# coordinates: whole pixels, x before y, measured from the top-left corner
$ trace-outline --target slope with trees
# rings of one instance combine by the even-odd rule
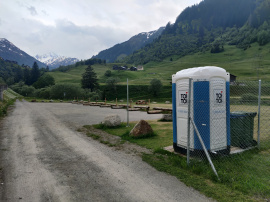
[[[131,54],[135,51],[143,47],[148,44],[153,42],[153,40],[160,36],[164,29],[164,27],[160,27],[159,29],[154,31],[148,32],[144,32],[136,35],[130,38],[129,40],[122,43],[116,45],[108,49],[102,51],[98,53],[99,54],[93,57],[94,58],[99,58],[111,63],[120,60],[126,56],[130,55]]]
[[[123,62],[139,64],[145,64],[150,61],[161,61],[165,58],[170,56],[177,55],[180,57],[194,53],[199,52],[211,51],[211,53],[216,53],[224,51],[224,45],[236,45],[237,47],[245,50],[250,47],[252,43],[257,42],[261,45],[265,45],[269,42],[270,34],[270,0],[205,0],[200,3],[187,8],[178,16],[174,24],[168,23],[164,31],[161,36],[157,38],[154,42],[135,52],[131,55],[123,59]]]

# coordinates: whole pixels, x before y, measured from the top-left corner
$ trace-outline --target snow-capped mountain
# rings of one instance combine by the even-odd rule
[[[20,65],[25,64],[23,65],[27,65],[31,67],[33,66],[34,62],[37,62],[39,68],[44,67],[46,67],[47,66],[43,63],[42,63],[33,57],[29,55],[28,54],[17,47],[12,43],[6,39],[4,38],[0,38],[0,57],[4,59],[4,60],[15,61]]]
[[[36,55],[35,58],[40,61],[46,64],[51,69],[58,68],[60,66],[65,66],[69,65],[74,64],[79,61],[77,58],[73,58],[62,56],[60,56],[52,52],[49,52],[51,53],[40,55]]]
[[[136,35],[132,37],[127,41],[116,45],[108,49],[102,51],[97,54],[99,55],[93,56],[93,58],[97,58],[105,60],[108,62],[114,62],[121,59],[126,56],[131,54],[135,51],[138,50],[148,44],[161,35],[161,34],[165,28],[166,27],[161,27],[157,30],[148,32],[143,32]]]

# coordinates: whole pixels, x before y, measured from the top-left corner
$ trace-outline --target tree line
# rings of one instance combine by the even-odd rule
[[[24,64],[21,66],[17,64],[12,61],[6,61],[2,58],[0,58],[0,82],[4,84],[11,85],[19,82],[23,82],[27,85],[31,85],[37,81],[44,73],[49,71],[49,68],[39,68],[37,62],[34,62],[32,68]]]
[[[93,59],[82,60],[78,62],[77,62],[74,64],[73,65],[61,66],[57,68],[52,70],[52,72],[57,71],[66,72],[71,69],[79,66],[86,65],[102,64],[105,64],[106,66],[106,60],[104,60],[96,58],[91,58]]]

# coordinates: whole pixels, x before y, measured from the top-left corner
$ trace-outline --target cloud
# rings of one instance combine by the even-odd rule
[[[47,12],[44,10],[40,11],[46,16],[48,16]]]
[[[38,14],[35,7],[32,6],[27,8],[30,12],[31,15],[34,16],[38,15]]]
[[[21,49],[31,55],[41,54],[49,52],[54,52],[58,54],[82,59],[86,59],[105,49],[109,48],[118,43],[122,43],[138,33],[155,30],[161,26],[165,26],[169,21],[174,22],[176,18],[184,8],[199,2],[201,0],[165,0],[167,1],[155,0],[148,1],[142,0],[130,0],[126,1],[118,0],[100,0],[96,1],[80,0],[75,1],[73,0],[29,0],[25,1],[5,1],[1,2],[0,13],[0,21],[1,37],[5,37]]]
[[[93,26],[83,26],[77,25],[71,21],[65,19],[55,20],[55,26],[49,25],[44,24],[38,20],[22,19],[19,27],[16,27],[21,30],[27,30],[27,32],[20,33],[20,38],[16,37],[16,34],[10,33],[8,39],[12,42],[17,46],[31,55],[42,54],[49,52],[55,52],[58,54],[71,57],[76,57],[80,59],[87,59],[95,55],[100,51],[112,46],[118,43],[126,40],[130,37],[130,33],[128,31],[112,27],[107,27],[95,25]]]

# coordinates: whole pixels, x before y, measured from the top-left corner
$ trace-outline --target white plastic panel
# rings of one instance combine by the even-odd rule
[[[219,150],[223,149],[227,147],[227,133],[226,126],[227,128],[226,117],[226,82],[225,78],[214,77],[210,79],[210,147],[212,151]]]
[[[186,148],[187,146],[187,137],[188,117],[188,105],[189,83],[189,79],[181,79],[176,82],[176,107],[177,111],[176,115],[177,119],[177,145],[181,147]],[[190,132],[191,132],[190,141],[190,149],[194,148],[193,130],[192,126]],[[193,95],[191,91],[191,93],[191,98]],[[192,112],[191,110],[191,114],[193,114]],[[191,105],[192,106],[192,102]],[[192,107],[191,108],[192,111]]]
[[[225,69],[219,67],[213,66],[206,66],[204,67],[198,67],[181,70],[182,71],[177,72],[174,78],[176,79],[183,78],[192,78],[195,80],[204,80],[209,81],[211,77],[219,77],[224,78],[229,81],[229,75],[226,71]]]

